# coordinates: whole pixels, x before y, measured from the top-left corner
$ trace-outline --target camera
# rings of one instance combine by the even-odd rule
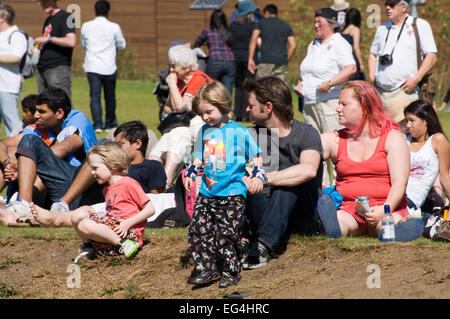
[[[386,55],[383,55],[379,57],[379,61],[381,65],[389,65],[393,63],[392,55],[388,54],[384,54]]]

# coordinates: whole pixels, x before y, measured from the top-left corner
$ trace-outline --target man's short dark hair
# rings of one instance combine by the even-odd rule
[[[264,7],[263,12],[264,13],[268,12],[269,14],[278,15],[278,9],[276,5],[274,4],[269,4]]]
[[[148,143],[149,139],[148,135],[147,128],[141,121],[129,121],[131,122],[126,122],[120,125],[114,132],[114,138],[122,132],[122,138],[126,139],[131,144],[135,143],[139,138],[143,144],[140,150],[145,158]]]
[[[22,109],[25,109],[34,114],[36,110],[37,99],[38,95],[34,94],[31,94],[22,99],[21,103]]]
[[[290,122],[294,116],[292,101],[292,96],[289,88],[283,80],[273,76],[267,76],[255,80],[250,78],[244,81],[244,89],[248,92],[254,92],[255,96],[259,103],[265,105],[268,101],[273,105],[273,109],[278,118],[279,118],[285,122]]]
[[[8,25],[13,25],[15,17],[15,12],[12,6],[5,2],[0,2],[0,17],[5,19]]]
[[[96,16],[107,16],[110,10],[110,4],[108,1],[104,0],[100,0],[96,2],[94,7]]]
[[[66,118],[71,110],[71,103],[70,99],[63,89],[59,88],[50,86],[43,91],[38,95],[36,105],[41,105],[46,104],[50,110],[55,113],[61,108],[64,112],[64,118]]]

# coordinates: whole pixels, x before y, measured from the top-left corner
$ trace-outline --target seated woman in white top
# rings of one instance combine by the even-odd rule
[[[405,108],[404,112],[407,122],[407,140],[410,151],[410,172],[406,192],[409,200],[408,207],[411,215],[417,218],[421,217],[420,210],[438,177],[438,179],[446,196],[450,198],[450,178],[449,174],[450,162],[450,143],[444,133],[438,117],[431,104],[422,100],[418,100],[413,102]]]

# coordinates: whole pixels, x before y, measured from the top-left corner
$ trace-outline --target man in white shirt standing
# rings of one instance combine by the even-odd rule
[[[13,129],[21,124],[18,111],[18,94],[20,90],[22,80],[19,68],[21,60],[27,49],[27,40],[24,34],[20,32],[17,26],[13,25],[15,14],[14,10],[8,3],[2,2],[0,4],[0,119],[3,119],[5,123],[6,135],[10,136]]]
[[[411,102],[418,99],[418,85],[424,76],[433,66],[437,59],[437,50],[433,35],[432,30],[428,22],[422,19],[418,18],[416,23],[420,42],[420,49],[423,60],[418,69],[416,40],[413,25],[414,17],[408,15],[407,13],[410,0],[387,0],[385,3],[389,21],[378,27],[371,47],[368,61],[369,77],[370,82],[375,84],[381,95],[385,103],[394,97],[399,98],[400,95],[407,96]]]
[[[100,0],[95,3],[95,7],[96,18],[83,24],[81,31],[81,42],[82,46],[86,51],[85,61],[83,66],[88,78],[90,89],[90,105],[94,128],[97,134],[104,129],[110,129],[118,126],[115,112],[116,106],[115,88],[116,86],[116,55],[117,49],[123,50],[126,46],[126,41],[123,36],[120,26],[116,23],[111,22],[107,19],[110,8],[109,2],[105,0]],[[104,88],[105,110],[105,123],[103,124],[102,108],[101,103],[101,91],[102,87]]]

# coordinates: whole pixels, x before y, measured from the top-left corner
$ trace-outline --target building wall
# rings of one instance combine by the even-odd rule
[[[174,40],[185,40],[194,41],[202,30],[209,25],[209,20],[212,10],[187,10],[194,0],[110,0],[111,5],[110,20],[119,23],[125,36],[128,41],[128,45],[134,47],[137,51],[137,65],[154,69],[159,69],[167,66],[167,47]],[[28,1],[18,1],[10,0],[10,4],[16,9],[16,25],[25,30],[34,38],[40,35],[42,31],[42,26],[46,16],[40,7],[38,2]],[[73,3],[79,6],[81,24],[95,17],[94,6],[95,0],[62,0],[58,2],[59,7],[66,10]],[[276,3],[281,14],[287,11],[292,13],[288,0],[267,1],[253,0],[262,9],[267,3]],[[230,0],[225,3],[223,9],[229,19],[237,1]],[[315,0],[314,5],[326,2],[322,0]],[[77,28],[78,40],[81,28]],[[82,54],[78,47],[77,54]],[[80,47],[79,41],[76,46]]]
[[[136,64],[140,67],[156,70],[167,67],[167,46],[174,40],[185,40],[194,41],[202,30],[209,25],[209,18],[212,11],[206,10],[192,11],[187,9],[195,0],[110,0],[111,5],[110,20],[120,24],[123,32],[128,41],[128,46],[134,48],[137,52]],[[37,2],[30,0],[9,0],[8,2],[16,9],[16,25],[25,30],[33,37],[39,36],[42,32],[42,26],[46,16]],[[74,2],[79,8],[80,24],[94,18],[94,6],[95,0],[59,0],[58,5],[65,10]],[[289,0],[252,0],[261,10],[269,3],[275,3],[278,7],[282,18],[286,13],[296,22],[296,17]],[[331,4],[332,0],[303,0],[306,4],[315,8],[320,8]],[[440,20],[432,15],[427,19],[431,24],[436,40],[437,31],[441,29]],[[228,0],[222,8],[229,19],[237,0]],[[450,55],[445,54],[446,43],[441,48],[440,59],[444,59],[448,63]],[[84,54],[78,41],[75,53],[81,60]],[[423,6],[420,13],[425,15],[432,14]],[[369,15],[364,8],[359,8],[364,18]],[[439,6],[444,10],[448,10],[447,5],[443,3]],[[301,36],[301,30],[294,29],[294,33]],[[368,34],[364,33],[363,36],[366,41],[370,40]],[[384,11],[382,15],[382,22],[386,21]],[[77,28],[78,40],[81,29]],[[360,1],[353,1],[354,4],[363,3]],[[383,1],[379,2],[383,11]],[[364,32],[369,32],[366,28]]]

